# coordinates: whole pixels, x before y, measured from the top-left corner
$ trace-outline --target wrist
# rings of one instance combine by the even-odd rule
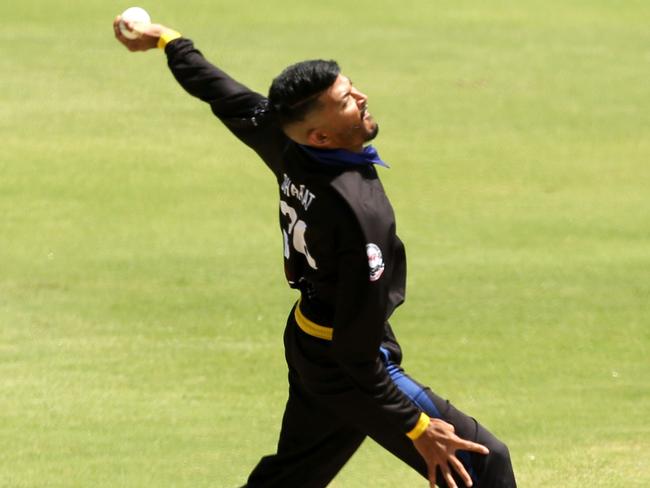
[[[165,28],[161,33],[157,44],[157,48],[164,49],[168,43],[183,36],[180,33],[172,29]]]
[[[430,422],[430,417],[422,412],[416,424],[411,431],[407,432],[407,437],[414,441],[418,439],[426,430]]]

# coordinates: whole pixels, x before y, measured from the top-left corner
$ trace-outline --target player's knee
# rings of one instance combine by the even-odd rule
[[[488,454],[490,464],[497,466],[511,466],[510,454],[509,450],[505,443],[497,439],[493,439],[495,440],[487,446],[490,451],[489,456]]]
[[[493,486],[501,488],[516,488],[516,483],[509,451],[508,447],[501,441],[495,439],[488,447],[491,450],[486,461],[484,474],[486,482],[486,486]]]

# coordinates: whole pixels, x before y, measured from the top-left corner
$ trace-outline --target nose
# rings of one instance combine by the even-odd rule
[[[367,103],[368,97],[364,93],[353,87],[352,86],[351,93],[351,94],[355,99],[359,108],[362,109]]]

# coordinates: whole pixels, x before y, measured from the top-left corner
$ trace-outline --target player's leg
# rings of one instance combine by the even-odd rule
[[[507,447],[474,419],[465,414],[427,388],[417,382],[404,373],[400,366],[390,361],[390,353],[383,349],[382,352],[386,367],[394,382],[409,398],[431,417],[440,418],[454,425],[457,434],[462,438],[483,444],[490,450],[490,454],[486,456],[474,453],[460,452],[459,457],[472,477],[476,488],[514,488],[516,484],[509,454]],[[402,435],[383,430],[369,434],[378,442],[424,475],[426,475],[426,466],[411,442]],[[447,486],[439,476],[438,484],[442,487]],[[463,486],[462,481],[457,477],[458,486]]]
[[[283,419],[277,453],[263,458],[252,472],[245,488],[286,488],[290,487],[313,488],[325,488],[361,444],[366,435],[345,425],[330,413],[323,410],[301,387],[294,375],[290,372],[290,392]]]

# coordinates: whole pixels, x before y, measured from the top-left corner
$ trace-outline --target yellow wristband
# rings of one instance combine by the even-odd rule
[[[428,426],[430,421],[430,417],[424,413],[421,413],[420,417],[414,428],[406,434],[411,440],[415,440],[419,438],[426,430]]]
[[[157,48],[164,49],[167,44],[173,40],[174,40],[183,36],[179,33],[175,31],[171,30],[169,30],[162,34],[159,39],[157,44]]]

